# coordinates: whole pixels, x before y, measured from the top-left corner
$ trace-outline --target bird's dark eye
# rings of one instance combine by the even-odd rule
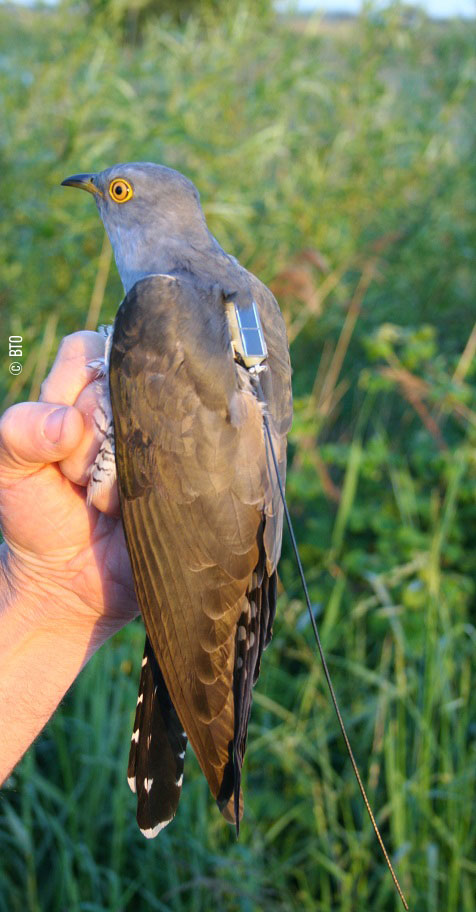
[[[131,184],[124,179],[113,179],[109,186],[109,194],[114,201],[118,203],[123,203],[131,199],[133,195],[133,190]]]

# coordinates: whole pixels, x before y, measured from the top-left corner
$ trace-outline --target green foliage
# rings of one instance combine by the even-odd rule
[[[24,336],[24,371],[12,384],[1,374],[3,401],[34,396],[62,334],[112,318],[122,293],[106,247],[92,200],[59,188],[62,177],[128,160],[160,161],[186,172],[199,187],[210,226],[224,246],[273,286],[285,312],[292,346],[296,415],[291,437],[288,497],[334,682],[369,794],[414,911],[476,912],[474,611],[476,579],[474,286],[475,258],[475,24],[436,26],[417,16],[408,27],[397,8],[335,29],[282,20],[261,25],[242,8],[219,24],[150,22],[139,48],[125,46],[115,19],[85,23],[73,12],[0,10],[0,87],[5,98],[0,151],[2,173],[1,294],[8,332]],[[281,565],[283,587],[273,643],[266,655],[255,697],[245,772],[246,816],[238,844],[223,824],[193,759],[187,760],[183,798],[177,819],[152,845],[134,827],[134,803],[124,779],[141,651],[142,627],[133,623],[94,658],[38,742],[12,776],[0,805],[0,910],[59,910],[299,910],[388,912],[399,907],[350,771],[313,648],[293,560],[286,544]]]
[[[97,25],[107,28],[113,27],[116,34],[124,40],[134,43],[141,39],[145,24],[162,16],[170,23],[177,25],[184,24],[192,15],[196,17],[197,21],[212,26],[230,16],[236,15],[237,11],[246,9],[249,14],[261,20],[272,15],[272,0],[217,0],[144,0],[83,0],[83,4],[78,4],[77,0],[62,0],[62,9],[66,11],[75,10],[80,13],[85,9],[88,15]]]

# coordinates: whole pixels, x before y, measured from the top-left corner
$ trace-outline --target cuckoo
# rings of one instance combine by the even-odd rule
[[[271,291],[222,248],[208,229],[195,185],[177,171],[151,162],[116,165],[99,173],[73,175],[62,183],[92,193],[114,252],[125,295],[106,340],[105,363],[95,365],[110,380],[101,410],[102,443],[88,479],[89,498],[97,486],[112,486],[117,479],[121,515],[146,637],[128,768],[128,783],[137,796],[137,821],[145,837],[154,837],[175,815],[181,791],[186,747],[189,740],[223,816],[238,828],[243,809],[241,775],[254,684],[258,678],[262,653],[270,641],[277,597],[277,570],[282,538],[282,505],[264,428],[265,414],[284,483],[286,459],[286,438],[292,415],[290,360],[284,321]]]

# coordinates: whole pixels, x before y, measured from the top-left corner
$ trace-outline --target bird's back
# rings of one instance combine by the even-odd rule
[[[276,604],[276,567],[281,547],[282,511],[276,483],[272,478],[263,430],[262,409],[246,369],[233,360],[223,296],[231,291],[184,270],[173,276],[152,276],[136,284],[126,297],[116,319],[110,365],[110,383],[116,442],[116,455],[122,515],[139,600],[149,640],[181,726],[188,736],[224,816],[238,823],[241,770],[251,703],[251,688],[257,678],[262,651],[269,641]],[[283,476],[285,469],[286,435],[291,419],[290,367],[284,324],[274,297],[255,277],[238,267],[243,286],[257,302],[268,349],[268,368],[262,376],[262,388]],[[154,830],[151,812],[155,790],[162,787],[150,770],[142,777],[148,788],[142,790],[147,812],[147,830]],[[182,776],[177,764],[176,782]]]

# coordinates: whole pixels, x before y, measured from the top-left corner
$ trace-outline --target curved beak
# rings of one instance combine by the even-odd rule
[[[62,186],[70,186],[85,190],[95,195],[103,196],[102,192],[99,189],[94,182],[95,174],[77,174],[64,179],[61,183]]]

